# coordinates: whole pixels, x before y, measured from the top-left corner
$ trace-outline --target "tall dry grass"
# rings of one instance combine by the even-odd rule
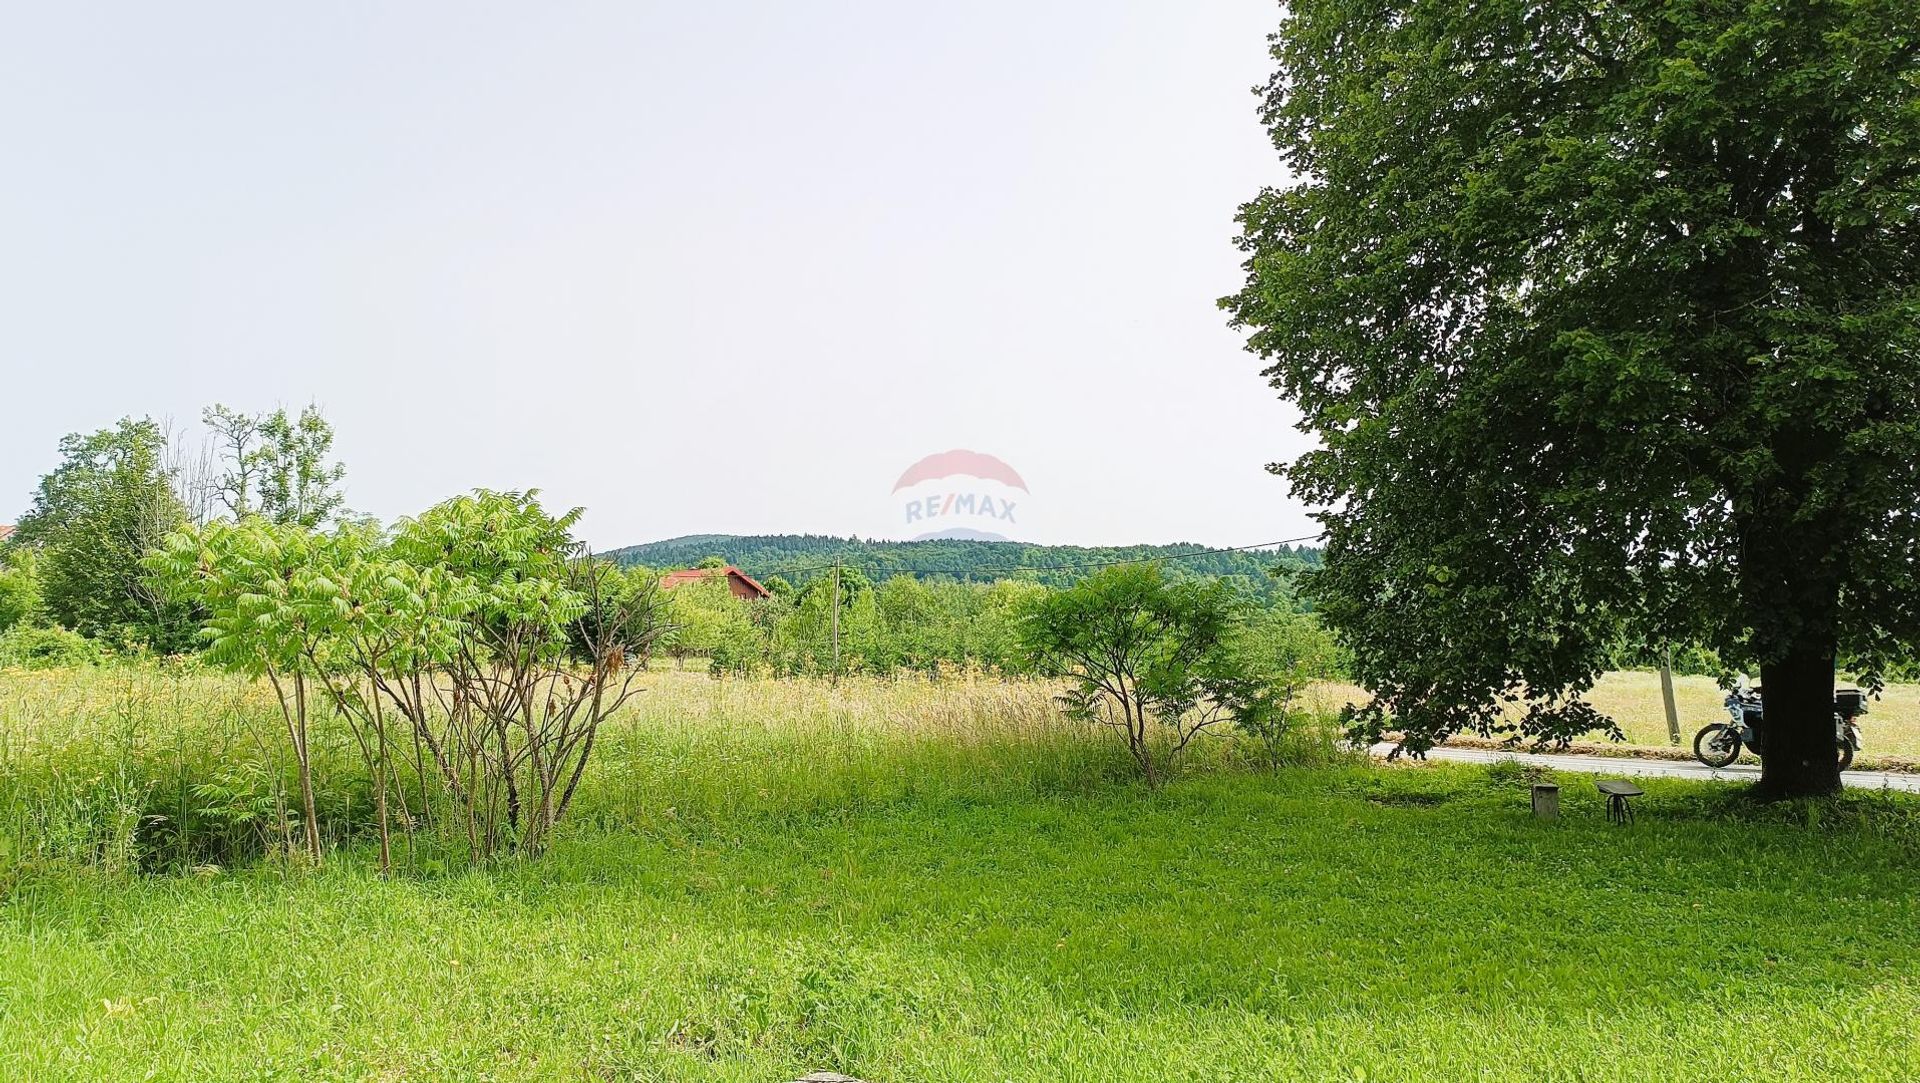
[[[644,677],[646,690],[605,725],[570,815],[570,829],[645,829],[743,816],[792,815],[909,800],[985,801],[1039,795],[1069,795],[1133,781],[1134,767],[1110,735],[1061,718],[1049,683],[956,670],[932,677],[821,679],[715,678],[659,669]],[[263,684],[200,668],[147,666],[41,672],[0,671],[0,870],[58,865],[122,872],[242,863],[265,856],[289,861],[299,832],[294,768],[278,703]],[[374,831],[371,787],[346,725],[320,708],[312,736],[318,822],[328,847],[350,846]],[[412,808],[427,810],[397,861],[452,863],[454,847],[433,814],[445,801],[431,772],[405,774]],[[1188,749],[1188,771],[1250,768],[1253,750],[1225,736]],[[1321,761],[1342,755],[1324,727],[1304,727],[1293,753],[1295,759]]]
[[[1598,710],[1619,722],[1629,745],[1656,747],[1669,746],[1669,735],[1658,673],[1649,671],[1620,671],[1603,674],[1588,698]],[[1881,697],[1871,702],[1868,715],[1860,720],[1863,739],[1862,762],[1883,757],[1907,760],[1920,759],[1920,684],[1887,685]],[[1683,676],[1675,678],[1675,696],[1682,746],[1690,748],[1694,735],[1705,725],[1725,719],[1724,693],[1712,677]],[[1335,714],[1346,704],[1363,702],[1367,692],[1355,685],[1328,681],[1313,688],[1321,714]],[[1590,734],[1589,739],[1600,740],[1599,734]]]

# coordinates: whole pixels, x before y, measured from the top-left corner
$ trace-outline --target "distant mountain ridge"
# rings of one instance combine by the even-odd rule
[[[757,578],[782,577],[796,584],[830,572],[836,562],[877,581],[902,573],[919,577],[946,576],[965,581],[989,581],[1005,578],[1027,579],[1051,585],[1065,585],[1109,562],[1160,559],[1173,574],[1236,577],[1262,598],[1292,597],[1291,573],[1320,564],[1320,550],[1306,546],[1224,552],[1196,544],[1082,547],[948,538],[917,541],[874,541],[819,535],[775,535],[753,536],[697,534],[631,546],[602,554],[623,564],[667,569],[691,566],[717,555]]]

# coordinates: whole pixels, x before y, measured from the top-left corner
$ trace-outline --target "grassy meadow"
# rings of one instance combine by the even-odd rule
[[[1618,719],[1631,744],[1666,745],[1668,737],[1659,678],[1656,672],[1632,671],[1609,673],[1602,678],[1592,697],[1598,709]],[[1888,684],[1881,698],[1870,702],[1869,713],[1860,720],[1864,744],[1861,761],[1881,758],[1920,759],[1920,684]],[[1725,718],[1725,694],[1711,677],[1675,677],[1675,698],[1680,718],[1683,744],[1690,750],[1693,737],[1703,725]]]
[[[829,1067],[878,1083],[993,1080],[1378,1080],[1909,1079],[1920,1075],[1920,803],[1879,794],[1757,810],[1731,787],[1650,781],[1635,827],[1609,826],[1587,779],[1565,778],[1563,820],[1539,824],[1526,814],[1528,774],[1516,768],[1368,767],[1305,735],[1280,771],[1262,770],[1230,740],[1206,743],[1182,777],[1155,793],[1131,780],[1123,753],[1055,717],[1044,686],[975,679],[823,682],[721,681],[666,671],[607,734],[567,832],[541,860],[463,868],[422,836],[391,880],[374,876],[345,746],[318,749],[332,854],[319,871],[250,853],[244,824],[221,862],[201,807],[228,808],[275,722],[269,698],[225,676],[132,669],[0,676],[0,1075],[5,1080],[782,1080]],[[193,820],[183,840],[157,820]]]
[[[1619,722],[1629,746],[1670,747],[1659,677],[1655,671],[1617,671],[1603,674],[1588,698],[1600,712]],[[1864,745],[1858,760],[1863,767],[1885,760],[1920,761],[1920,684],[1889,684],[1861,721]],[[1683,748],[1690,754],[1693,737],[1702,726],[1725,719],[1724,695],[1713,678],[1700,676],[1676,676],[1675,695]],[[1331,711],[1366,694],[1356,685],[1331,682],[1316,687],[1317,700]],[[1601,742],[1605,738],[1595,733],[1590,739]]]

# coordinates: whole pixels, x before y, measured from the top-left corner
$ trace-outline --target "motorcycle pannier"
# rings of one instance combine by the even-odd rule
[[[1851,718],[1868,712],[1866,697],[1864,693],[1856,689],[1840,689],[1835,692],[1835,711],[1841,716]]]

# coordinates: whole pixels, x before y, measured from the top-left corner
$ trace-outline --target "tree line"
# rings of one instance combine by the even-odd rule
[[[605,554],[638,582],[659,571],[688,567],[720,551],[775,592],[764,605],[737,604],[719,585],[698,584],[676,591],[674,628],[662,646],[682,664],[696,656],[717,674],[889,673],[957,665],[1023,673],[1013,629],[1021,604],[1045,589],[1068,586],[1097,565],[1166,558],[1169,576],[1221,579],[1261,606],[1291,611],[1310,608],[1293,587],[1295,574],[1318,563],[1312,548],[1220,553],[1190,545],[1079,547],[946,540],[900,543],[801,535],[730,537],[708,535],[632,547]],[[126,418],[107,428],[62,439],[57,464],[41,481],[11,543],[0,547],[0,665],[71,665],[115,654],[180,654],[197,649],[198,615],[156,590],[140,559],[180,527],[253,519],[308,529],[355,520],[344,504],[345,468],[333,457],[334,431],[317,407],[249,413],[216,403],[202,411],[203,436],[197,444],[152,418]],[[836,660],[831,582],[840,563],[838,656]]]
[[[202,412],[206,438],[197,446],[152,418],[126,418],[97,432],[68,434],[59,444],[57,465],[39,481],[31,506],[0,553],[0,664],[74,663],[112,652],[178,653],[192,649],[197,625],[192,613],[156,591],[140,561],[175,530],[222,516],[313,528],[343,516],[343,466],[333,460],[334,431],[317,407],[247,413],[217,403]]]
[[[969,668],[1016,676],[1031,676],[1040,670],[1022,638],[1022,625],[1047,598],[1093,579],[1107,569],[1083,573],[1072,585],[1055,587],[1024,580],[969,582],[938,575],[922,577],[899,572],[878,582],[855,567],[814,577],[795,587],[779,577],[769,577],[770,597],[749,600],[734,596],[721,576],[677,586],[666,594],[670,625],[660,647],[677,666],[696,662],[715,674],[790,676],[849,674],[890,675],[906,672],[932,673]],[[1198,577],[1155,561],[1117,567],[1151,567],[1170,585],[1189,581],[1207,584],[1230,595],[1239,620],[1296,629],[1299,637],[1314,639],[1323,677],[1341,674],[1341,653],[1311,615],[1289,606],[1270,604],[1231,577]],[[660,572],[635,564],[624,574],[655,582]],[[699,563],[716,569],[726,565],[720,557],[709,557]]]
[[[1222,552],[1193,544],[1108,546],[1090,547],[956,539],[898,542],[815,535],[695,535],[611,550],[609,556],[624,563],[664,568],[685,567],[716,553],[755,577],[804,582],[829,575],[835,565],[852,566],[877,582],[899,575],[982,583],[1012,579],[1056,587],[1070,585],[1094,567],[1122,562],[1163,560],[1170,575],[1233,579],[1240,588],[1266,603],[1311,608],[1295,588],[1295,575],[1320,564],[1319,550],[1306,546]]]
[[[141,419],[66,440],[6,556],[0,587],[0,665],[84,663],[108,651],[182,654],[259,679],[274,693],[294,776],[273,816],[284,851],[323,860],[312,749],[316,725],[344,726],[371,786],[380,868],[391,867],[394,841],[427,829],[465,842],[471,860],[542,852],[571,805],[603,724],[627,703],[658,655],[699,660],[712,675],[831,676],[969,668],[1062,682],[1066,714],[1114,730],[1152,785],[1200,732],[1229,725],[1273,751],[1297,718],[1299,690],[1339,669],[1339,652],[1311,616],[1245,588],[1244,577],[1172,575],[1157,561],[1101,567],[1067,585],[895,574],[876,581],[851,566],[797,583],[771,576],[771,596],[747,601],[731,594],[718,556],[699,563],[721,573],[666,591],[660,570],[594,555],[573,534],[582,509],[550,513],[533,493],[475,490],[388,525],[345,511],[330,428],[317,410],[244,416],[219,405],[206,411],[209,454],[187,468],[161,425]]]

